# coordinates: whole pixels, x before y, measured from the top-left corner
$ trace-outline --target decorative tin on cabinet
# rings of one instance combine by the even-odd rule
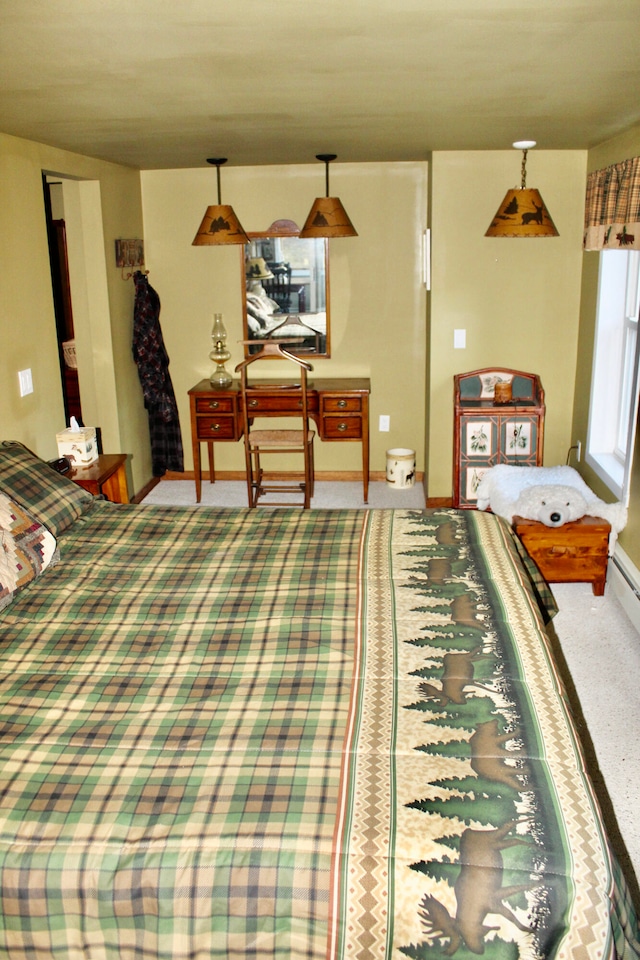
[[[454,449],[453,506],[465,508],[475,508],[477,500],[477,487],[485,471],[497,463],[527,466],[542,466],[545,406],[543,390],[538,375],[504,368],[493,367],[456,375],[454,379]],[[501,403],[495,399],[495,384],[503,382],[511,383],[511,399]]]

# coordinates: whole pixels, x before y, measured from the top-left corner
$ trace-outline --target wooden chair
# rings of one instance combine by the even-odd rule
[[[313,369],[310,364],[290,353],[278,342],[264,341],[259,352],[249,356],[235,368],[241,378],[241,401],[249,508],[257,507],[260,498],[275,492],[302,492],[302,503],[268,501],[265,506],[302,506],[304,510],[309,508],[314,486],[313,440],[316,432],[309,428],[309,417],[307,393],[307,372]],[[276,383],[264,381],[249,382],[248,367],[256,362],[274,357],[288,360],[296,366],[296,383]],[[274,477],[266,482],[261,458],[271,454],[300,454],[304,460],[303,479],[294,482],[294,475],[285,476],[284,480]],[[298,396],[300,417],[294,428],[259,429],[254,426],[255,419],[280,417],[283,408],[282,399],[286,398],[286,408],[291,409],[292,396]]]
[[[269,297],[277,303],[283,313],[289,313],[291,308],[291,285],[292,269],[289,263],[281,262],[268,261],[267,264],[273,276],[271,278],[262,280],[262,284],[263,288]]]

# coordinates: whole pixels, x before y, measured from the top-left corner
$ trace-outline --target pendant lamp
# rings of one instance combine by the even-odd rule
[[[351,237],[358,235],[349,218],[339,198],[329,197],[329,163],[337,158],[335,154],[316,154],[316,159],[325,163],[326,193],[325,197],[316,198],[299,236],[303,238],[328,238]]]
[[[515,141],[512,146],[523,151],[521,171],[521,188],[508,190],[485,235],[489,237],[521,238],[528,237],[555,237],[559,235],[557,230],[537,189],[526,188],[526,160],[528,150],[536,146],[536,141]]]
[[[217,205],[208,206],[192,245],[246,244],[249,240],[232,207],[221,203],[220,167],[227,162],[227,158],[206,159],[208,163],[216,166],[218,201]]]

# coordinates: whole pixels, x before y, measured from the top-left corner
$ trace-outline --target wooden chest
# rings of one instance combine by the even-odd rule
[[[512,519],[514,530],[548,582],[591,582],[595,596],[604,595],[607,567],[610,524],[601,518],[587,516],[556,528],[549,527],[539,522],[516,516]]]

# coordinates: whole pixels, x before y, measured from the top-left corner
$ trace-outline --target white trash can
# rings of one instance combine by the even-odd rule
[[[407,489],[413,487],[415,479],[415,472],[416,456],[415,451],[407,448],[393,448],[386,451],[386,479],[387,485],[395,489]]]

